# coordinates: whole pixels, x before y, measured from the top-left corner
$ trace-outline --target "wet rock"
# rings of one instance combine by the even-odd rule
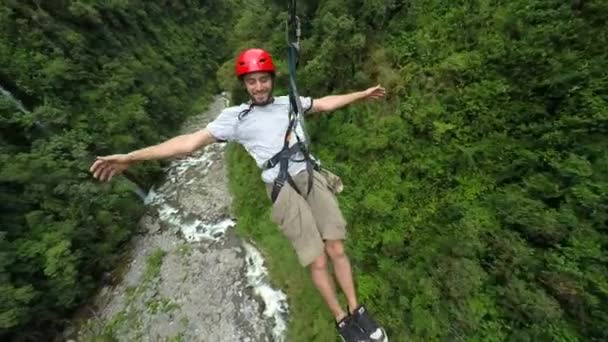
[[[129,246],[131,262],[127,262],[121,281],[114,287],[103,288],[95,300],[94,318],[88,320],[78,334],[78,340],[85,340],[96,335],[111,335],[116,341],[161,341],[173,339],[183,341],[283,341],[287,308],[285,295],[267,285],[261,259],[251,244],[244,243],[233,230],[234,222],[230,217],[231,198],[227,184],[227,174],[223,158],[224,144],[214,144],[190,156],[175,159],[167,169],[165,182],[156,189],[151,189],[145,200],[150,208],[139,222],[138,233]],[[226,102],[219,96],[206,113],[192,119],[184,125],[184,132],[190,132],[203,127],[221,111]]]

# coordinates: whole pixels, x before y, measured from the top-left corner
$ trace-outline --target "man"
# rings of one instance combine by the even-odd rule
[[[90,169],[94,177],[102,181],[109,180],[137,161],[160,159],[190,153],[209,144],[219,141],[232,141],[242,144],[262,170],[262,178],[267,185],[267,191],[273,202],[271,218],[280,226],[282,232],[290,241],[302,265],[309,266],[313,282],[336,319],[336,326],[343,340],[349,342],[369,341],[388,342],[385,331],[370,317],[365,308],[357,302],[350,263],[344,252],[343,242],[346,236],[346,223],[341,213],[336,199],[322,174],[309,166],[316,161],[305,150],[302,143],[305,138],[301,121],[289,118],[290,101],[287,96],[273,97],[275,66],[269,53],[260,49],[249,49],[240,54],[235,65],[236,75],[243,83],[250,97],[249,103],[224,109],[220,115],[204,129],[194,133],[177,136],[162,143],[125,154],[98,157]],[[332,111],[360,100],[383,98],[386,90],[379,85],[363,91],[314,99],[303,97],[299,99],[304,113]],[[342,308],[337,298],[332,279],[327,270],[327,255],[332,262],[337,280],[347,299],[347,311]],[[278,162],[279,152],[287,150],[291,153],[283,163]],[[290,181],[286,182],[281,181],[281,175]],[[269,163],[273,158],[277,163]]]

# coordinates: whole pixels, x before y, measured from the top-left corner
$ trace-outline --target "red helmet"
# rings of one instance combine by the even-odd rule
[[[243,51],[238,57],[236,61],[235,68],[236,74],[239,78],[246,74],[256,72],[268,72],[275,73],[275,67],[273,63],[271,55],[267,51],[260,49],[254,48]]]

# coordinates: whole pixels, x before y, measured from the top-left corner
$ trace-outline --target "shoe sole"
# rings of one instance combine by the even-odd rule
[[[384,338],[382,341],[377,341],[380,342],[389,342],[388,335],[386,333],[385,329],[381,328],[380,328],[382,331]],[[372,341],[371,337],[370,340],[371,341]]]

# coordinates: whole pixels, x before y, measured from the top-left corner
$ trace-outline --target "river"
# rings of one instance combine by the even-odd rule
[[[144,199],[147,209],[137,228],[137,233],[130,245],[124,271],[116,284],[103,286],[88,307],[87,321],[75,323],[64,335],[67,340],[90,340],[96,336],[110,336],[119,341],[251,341],[284,341],[288,308],[285,294],[269,285],[267,274],[262,256],[252,243],[242,240],[234,229],[235,221],[230,214],[231,198],[228,188],[227,172],[224,157],[225,144],[213,144],[191,155],[173,160],[167,168],[165,181],[156,188],[150,189]],[[182,128],[182,132],[190,132],[203,127],[218,114],[227,103],[226,98],[218,95],[205,112],[189,119]]]

